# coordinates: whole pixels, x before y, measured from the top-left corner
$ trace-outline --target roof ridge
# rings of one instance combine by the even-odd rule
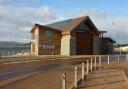
[[[46,26],[53,25],[57,25],[55,24],[62,25],[58,23],[67,24],[66,23],[66,22],[70,22],[72,20],[83,18],[89,17],[87,16],[83,16],[81,17],[71,18],[58,21],[48,24],[44,25]],[[63,22],[64,22],[65,23],[63,23]]]
[[[67,22],[71,21],[73,19],[67,19],[58,21],[48,24],[45,25],[45,26],[58,24],[64,22],[66,22],[64,24]]]

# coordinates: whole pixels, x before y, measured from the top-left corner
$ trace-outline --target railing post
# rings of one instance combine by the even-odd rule
[[[91,62],[90,69],[92,72],[92,59],[91,57]]]
[[[64,72],[62,75],[62,89],[66,89],[66,74]]]
[[[87,59],[87,70],[86,68],[87,71],[87,75],[89,72],[89,61]]]
[[[98,67],[96,65],[97,61],[95,56],[95,60],[94,65],[96,71],[96,67]]]
[[[76,66],[74,69],[74,88],[77,88],[77,70],[78,70]]]
[[[82,63],[82,80],[84,80],[84,76],[85,72],[84,65],[86,64]]]
[[[99,56],[99,69],[101,69],[101,56]]]
[[[118,62],[120,62],[120,56],[118,54],[117,58],[118,56]]]
[[[108,64],[110,64],[110,56],[108,54]]]

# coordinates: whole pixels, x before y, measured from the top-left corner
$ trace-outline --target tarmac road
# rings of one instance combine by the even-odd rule
[[[87,62],[85,61],[77,60],[79,61],[75,61],[71,62],[67,61],[62,63],[57,63],[47,64],[43,64],[39,66],[33,67],[34,66],[25,67],[17,68],[13,70],[11,70],[4,72],[0,72],[0,80],[2,80],[14,77],[23,75],[35,72],[40,72],[41,70],[41,72],[54,69],[55,68],[60,67],[66,65],[72,65],[79,64],[83,62]]]
[[[23,75],[36,72],[40,72],[41,70],[41,72],[54,69],[55,68],[60,67],[66,65],[72,65],[79,64],[83,62],[87,63],[86,62],[86,60],[78,59],[80,60],[68,60],[70,61],[66,60],[60,60],[62,61],[58,60],[60,61],[56,60],[50,61],[48,62],[54,62],[52,63],[47,63],[47,62],[43,64],[41,63],[43,60],[38,62],[40,62],[39,66],[37,63],[38,66],[31,66],[36,64],[35,63],[34,61],[33,64],[29,66],[25,66],[20,65],[16,64],[18,65],[14,67],[17,67],[11,70],[3,71],[0,72],[0,80],[4,80],[10,78]],[[117,57],[110,57],[110,62],[113,61],[117,61]],[[106,62],[107,61],[107,57],[104,57],[103,56],[102,61]],[[125,57],[124,56],[119,58],[121,58],[121,61],[125,61]],[[9,64],[5,65],[5,66],[9,66],[7,65]],[[27,63],[25,64],[27,65]],[[12,63],[11,65],[13,65]]]

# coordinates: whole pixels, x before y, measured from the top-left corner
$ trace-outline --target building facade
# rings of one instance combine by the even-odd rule
[[[101,39],[100,50],[101,50],[101,54],[109,54],[113,53],[114,48],[113,44],[117,42],[112,39],[113,38],[107,37],[101,37],[103,38],[99,38]]]
[[[31,53],[34,55],[87,55],[100,54],[101,50],[100,45],[101,41],[100,40],[100,32],[99,32],[94,24],[88,16],[84,16],[86,17],[83,17],[71,19],[66,20],[46,25],[42,25],[36,24],[34,25],[31,31]]]

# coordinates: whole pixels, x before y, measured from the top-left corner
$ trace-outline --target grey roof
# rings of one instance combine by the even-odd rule
[[[42,28],[46,28],[50,30],[62,32],[62,33],[65,32],[70,32],[80,25],[82,23],[86,21],[89,21],[89,26],[91,26],[92,30],[94,30],[98,35],[99,33],[99,32],[95,26],[94,24],[89,17],[90,16],[84,16],[82,17],[70,19],[65,20],[61,21],[46,25],[35,24],[35,26],[38,26]],[[35,27],[32,27],[34,28],[30,31],[32,32]]]
[[[57,22],[50,24],[49,24],[45,26],[52,28],[65,32],[73,30],[76,26],[77,26],[84,20],[89,16],[85,16],[83,17],[77,18],[65,20]]]

